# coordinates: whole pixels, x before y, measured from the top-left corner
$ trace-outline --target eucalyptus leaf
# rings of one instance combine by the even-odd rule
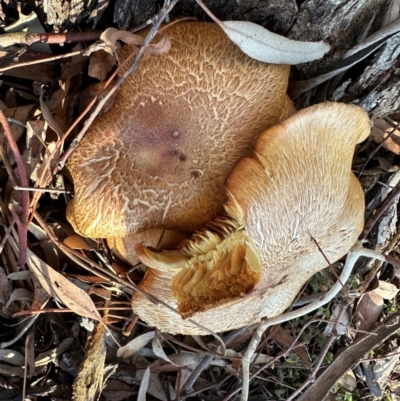
[[[322,41],[318,42],[305,42],[292,40],[271,32],[257,24],[246,21],[223,21],[221,27],[232,41],[239,46],[244,53],[256,60],[269,63],[294,65],[319,59],[323,57],[329,50],[330,46],[326,43]]]

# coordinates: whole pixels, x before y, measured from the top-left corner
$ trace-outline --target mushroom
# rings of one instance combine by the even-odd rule
[[[140,261],[136,254],[135,247],[137,243],[141,243],[147,247],[157,250],[169,250],[175,248],[186,238],[191,234],[172,230],[156,229],[149,229],[149,230],[119,238],[108,238],[107,242],[113,254],[129,264],[133,266],[137,265]],[[296,109],[291,99],[286,94],[284,105],[281,111],[279,121],[283,121],[296,113]]]
[[[289,66],[260,63],[245,55],[215,24],[186,22],[175,25],[166,30],[173,46],[167,55],[156,57],[144,56],[137,71],[129,77],[122,87],[112,108],[96,120],[70,159],[68,165],[75,186],[75,197],[67,207],[67,217],[76,231],[84,236],[106,238],[121,237],[155,228],[192,232],[202,227],[220,213],[226,198],[224,181],[238,159],[251,153],[251,147],[258,133],[278,122],[284,106],[289,72]],[[129,50],[122,52],[127,55]]]
[[[231,172],[226,182],[228,201],[224,206],[224,213],[176,250],[157,253],[137,243],[136,250],[141,262],[150,267],[139,287],[177,310],[182,316],[175,314],[161,304],[155,304],[141,293],[135,293],[132,302],[133,311],[150,325],[173,334],[204,334],[208,333],[184,318],[188,317],[216,333],[256,323],[262,318],[279,315],[288,307],[306,281],[315,273],[344,256],[355,242],[363,227],[364,198],[361,186],[351,170],[354,147],[368,136],[370,129],[368,115],[359,106],[336,103],[324,103],[307,108],[262,133],[255,143],[253,156],[240,159]]]

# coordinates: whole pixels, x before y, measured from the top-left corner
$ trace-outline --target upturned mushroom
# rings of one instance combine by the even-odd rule
[[[333,263],[346,254],[355,242],[363,227],[364,198],[361,186],[351,170],[354,147],[368,136],[370,129],[368,115],[358,106],[335,103],[324,103],[305,109],[262,133],[254,145],[253,157],[244,157],[235,165],[226,182],[226,191],[229,199],[224,208],[224,213],[176,250],[157,253],[140,244],[136,245],[137,254],[143,263],[150,267],[140,285],[141,289],[151,294],[179,311],[181,316],[175,314],[161,304],[155,304],[141,293],[135,293],[132,302],[133,311],[149,324],[169,333],[202,334],[207,333],[184,318],[189,318],[217,333],[258,322],[261,318],[279,315],[288,307],[306,281],[315,273],[327,266],[327,260]]]
[[[137,71],[124,83],[111,110],[96,120],[67,164],[74,181],[75,197],[68,205],[67,216],[76,231],[84,236],[104,238],[121,237],[155,228],[192,232],[202,227],[219,214],[226,199],[224,181],[238,159],[251,153],[251,147],[258,133],[278,122],[287,99],[286,92],[289,70],[288,66],[261,63],[246,56],[216,25],[208,23],[179,23],[166,30],[172,44],[168,55],[156,57],[144,56]]]

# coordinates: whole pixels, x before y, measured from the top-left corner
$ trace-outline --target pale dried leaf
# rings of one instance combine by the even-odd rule
[[[139,390],[138,395],[137,401],[146,401],[146,395],[149,383],[150,373],[150,367],[147,367],[143,376],[140,386]]]
[[[379,280],[379,287],[373,290],[374,293],[380,296],[384,299],[390,300],[394,299],[397,294],[399,290],[395,285],[384,281]]]
[[[288,64],[292,65],[316,60],[321,58],[329,51],[330,47],[328,44],[322,41],[318,42],[304,42],[292,40],[271,32],[257,24],[246,21],[223,21],[221,27],[232,41],[240,47],[243,52],[254,59],[267,63],[284,64]]]
[[[352,370],[348,370],[338,381],[337,384],[342,388],[347,391],[351,393],[356,389],[357,385],[357,380]]]
[[[37,173],[42,161],[42,153],[45,143],[47,127],[48,126],[46,122],[42,120],[37,120],[33,121],[27,121],[26,140],[28,152],[27,169],[27,173],[32,181],[36,182],[38,177]]]
[[[45,254],[47,263],[55,269],[59,268],[59,250],[57,246],[53,242],[49,241],[48,235],[46,233],[40,226],[32,222],[29,222],[28,229],[31,234],[33,234],[40,244],[40,246]]]
[[[22,271],[18,271],[10,273],[7,277],[7,279],[12,280],[29,280],[34,278],[35,277],[33,273],[31,271],[27,271],[21,270]]]
[[[350,317],[348,312],[341,313],[341,311],[343,307],[343,305],[335,305],[331,318],[332,322],[327,324],[323,333],[324,336],[330,336],[332,333],[333,328],[336,326],[336,334],[339,335],[343,335],[345,334],[350,323]],[[338,322],[337,319],[339,316],[340,313],[340,319]]]
[[[399,170],[399,166],[395,165],[392,164],[391,161],[386,158],[382,157],[376,157],[382,170],[386,171],[387,172],[394,172]]]
[[[147,343],[153,339],[155,335],[155,331],[150,331],[135,338],[129,342],[124,346],[118,349],[117,354],[117,356],[124,359],[130,357],[137,352],[143,348]]]
[[[78,315],[83,316],[102,322],[102,319],[93,302],[86,292],[81,290],[71,283],[63,276],[54,270],[37,256],[28,248],[27,252],[28,256],[27,263],[29,267],[34,273],[43,287],[49,295],[60,300],[65,305]],[[14,239],[10,237],[10,243],[15,253],[18,252],[18,247]]]
[[[393,349],[386,357],[381,357],[375,361],[373,371],[375,380],[380,387],[383,388],[385,387],[389,376],[392,372],[399,360],[400,354],[399,355],[400,347]]]
[[[152,342],[152,348],[156,356],[172,364],[174,364],[165,353],[161,343],[160,339],[158,335],[155,335]]]
[[[169,358],[172,363],[177,366],[181,367],[199,363],[199,362],[205,357],[201,354],[186,352],[182,352],[182,353],[170,355]]]

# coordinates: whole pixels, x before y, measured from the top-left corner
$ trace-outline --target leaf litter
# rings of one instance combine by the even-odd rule
[[[227,344],[224,358],[219,351],[220,344],[211,336],[200,338],[167,336],[147,328],[133,316],[129,302],[132,289],[125,275],[131,267],[114,260],[102,242],[87,241],[73,233],[65,222],[64,211],[71,187],[57,166],[71,146],[71,139],[64,136],[73,121],[71,107],[89,85],[82,80],[82,70],[87,67],[84,52],[71,46],[69,57],[62,62],[60,81],[54,80],[54,67],[38,64],[35,71],[21,52],[13,62],[15,68],[3,72],[6,84],[1,107],[11,119],[12,134],[19,147],[31,186],[49,192],[31,193],[32,206],[43,219],[30,221],[26,228],[28,232],[27,265],[18,265],[19,248],[18,238],[13,227],[21,214],[20,190],[14,191],[11,180],[15,165],[14,153],[7,147],[0,176],[4,185],[0,206],[1,213],[0,322],[2,329],[0,358],[0,399],[16,399],[23,386],[25,361],[24,346],[28,343],[31,351],[28,365],[34,377],[27,379],[26,398],[40,398],[50,394],[56,399],[85,399],[124,400],[134,396],[139,400],[153,398],[163,400],[217,393],[226,397],[240,386],[240,362],[253,330],[233,332]],[[255,375],[251,390],[267,398],[289,399],[292,388],[306,381],[318,357],[323,356],[325,365],[338,381],[332,384],[336,399],[343,399],[350,390],[364,396],[375,391],[397,391],[393,382],[399,368],[396,323],[391,320],[396,312],[399,284],[399,266],[383,264],[362,267],[343,294],[350,313],[343,315],[334,303],[323,308],[313,315],[273,328],[266,333],[252,361],[252,371]],[[380,137],[373,135],[356,156],[354,169],[366,183],[371,176],[378,177],[366,190],[367,203],[376,205],[366,212],[368,218],[379,206],[395,185],[398,150],[387,143],[377,148],[386,137],[395,137],[397,131],[389,134],[398,118],[395,113],[374,123],[381,131]],[[398,32],[398,2],[392,1],[382,29],[367,37],[342,58],[350,57],[345,66],[334,65],[324,80],[356,67]],[[118,51],[117,39],[136,40],[127,32],[106,31],[104,35],[110,54],[92,53],[89,65],[90,75],[101,81],[106,79],[114,64],[113,54]],[[247,22],[230,21],[223,23],[245,51],[260,52],[259,27]],[[388,209],[388,224],[395,228],[369,236],[368,240],[382,251],[398,256],[397,214]],[[306,297],[318,296],[317,288],[329,288],[334,279],[330,271],[326,271],[313,278],[302,294]],[[364,376],[355,375],[349,366],[340,363],[343,350],[351,352]],[[104,310],[108,310],[108,329],[123,347],[118,348],[103,325],[92,326],[79,316],[103,322]],[[150,51],[160,54],[168,51],[170,44],[166,38]],[[324,329],[330,327],[326,335],[335,337],[334,346],[325,349]],[[280,36],[276,42],[290,43],[285,50],[294,61],[291,46],[303,46],[287,42]],[[25,43],[26,32],[5,39]],[[328,48],[320,43],[316,58],[322,57]],[[4,57],[15,53],[15,48],[6,47]],[[35,87],[25,81],[33,78],[42,84]],[[26,341],[27,332],[34,333],[34,343]],[[50,372],[53,365],[61,372],[59,378]],[[320,381],[319,390],[330,391],[326,383]],[[315,77],[312,87],[324,81]],[[92,383],[92,392],[88,393],[87,383]],[[309,399],[317,399],[310,389]],[[374,336],[383,340],[373,342]],[[9,380],[19,378],[14,384]]]

